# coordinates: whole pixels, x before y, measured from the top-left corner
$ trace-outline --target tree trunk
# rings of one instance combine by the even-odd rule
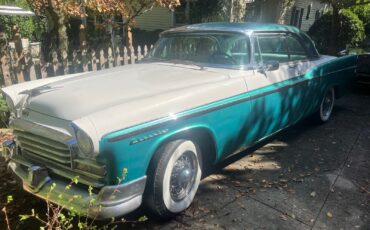
[[[295,2],[295,0],[280,0],[278,11],[278,12],[282,12],[277,14],[277,23],[282,24],[283,24],[289,23],[289,19],[288,21],[285,21],[286,15],[287,15],[290,10],[291,12],[291,6],[293,6]]]
[[[50,7],[51,8],[47,8],[46,13],[47,22],[48,26],[48,31],[47,29],[48,36],[46,36],[48,40],[45,41],[45,56],[48,61],[52,59],[51,58],[52,51],[56,51],[61,58],[63,51],[67,53],[68,53],[68,36],[66,30],[66,25],[67,19],[65,15],[61,12],[56,10],[55,9]]]
[[[191,23],[190,18],[190,4],[189,0],[186,0],[185,11],[185,20],[187,24],[190,24]]]
[[[328,53],[332,55],[333,55],[337,54],[338,50],[337,43],[337,39],[339,31],[340,26],[339,9],[335,6],[333,6],[333,14],[332,19],[330,32],[329,43]]]
[[[58,32],[59,42],[58,53],[61,57],[61,55],[65,50],[68,54],[68,36],[66,30],[66,21],[67,23],[66,17],[63,13],[59,12],[59,18],[57,26],[58,26]]]
[[[133,45],[132,36],[131,26],[128,24],[126,24],[125,29],[126,37],[125,35],[126,39],[126,46],[129,50]]]
[[[230,8],[229,11],[230,9],[229,15],[230,13],[229,22],[233,22],[234,20],[234,0],[231,0],[230,3]]]

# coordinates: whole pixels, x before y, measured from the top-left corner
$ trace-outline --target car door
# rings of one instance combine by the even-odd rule
[[[288,50],[289,57],[289,61],[288,65],[290,69],[291,73],[290,78],[290,88],[288,92],[287,98],[289,98],[289,102],[284,105],[289,107],[290,112],[292,115],[289,123],[294,123],[302,119],[305,115],[309,113],[311,105],[310,104],[310,100],[314,98],[313,92],[321,84],[317,80],[313,81],[313,76],[308,75],[308,72],[312,66],[312,64],[309,59],[307,52],[301,41],[299,37],[294,34],[286,34],[285,40]]]
[[[251,118],[250,127],[247,140],[252,143],[258,140],[274,133],[292,123],[295,119],[295,113],[297,104],[295,94],[296,89],[294,87],[295,78],[300,75],[301,68],[296,61],[289,59],[291,58],[287,44],[287,33],[258,33],[252,36],[253,44],[253,48],[254,63],[256,67],[253,75],[246,77],[248,91],[251,97]],[[265,70],[264,66],[269,63],[275,63],[279,63],[279,68],[275,70]]]

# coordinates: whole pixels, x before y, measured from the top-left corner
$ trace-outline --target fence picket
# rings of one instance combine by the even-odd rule
[[[137,49],[137,60],[139,61],[143,58],[142,51],[140,45],[139,45]]]
[[[59,63],[58,56],[56,51],[53,51],[52,54],[52,61],[53,75],[56,76],[59,74]]]
[[[108,68],[112,68],[114,65],[114,61],[113,52],[111,47],[108,47]]]
[[[1,71],[4,81],[5,86],[9,86],[12,85],[12,81],[10,65],[10,59],[8,55],[4,52],[3,56],[0,57],[1,67]]]
[[[101,70],[105,69],[106,65],[106,61],[104,55],[104,50],[100,50],[100,55],[99,59],[100,67]]]
[[[130,51],[130,56],[131,64],[135,64],[135,59],[136,59],[135,55],[135,51],[133,46],[131,46]]]
[[[122,60],[119,47],[116,48],[115,57],[115,66],[121,66],[121,58]]]
[[[124,53],[123,51],[124,59],[123,57],[124,61],[124,65],[127,65],[128,63],[129,58],[128,57],[128,51],[126,45],[124,48]]]
[[[83,72],[87,72],[88,70],[88,65],[87,54],[87,50],[85,49],[83,49],[81,53],[81,57],[82,69]]]
[[[28,77],[26,78],[30,80],[34,80],[38,79],[36,77],[35,67],[34,63],[32,59],[31,53],[28,50],[25,54],[24,59],[25,62],[24,75]]]
[[[68,55],[66,51],[64,50],[62,53],[62,58],[63,70],[64,74],[69,74],[68,58]]]
[[[144,47],[144,56],[146,56],[148,52],[148,48],[146,44]]]
[[[41,77],[42,79],[43,77],[43,79],[48,77],[47,69],[49,65],[49,63],[45,62],[43,56],[41,55],[40,67]]]
[[[91,52],[91,61],[92,71],[97,71],[97,63],[96,54],[94,49],[92,49]]]

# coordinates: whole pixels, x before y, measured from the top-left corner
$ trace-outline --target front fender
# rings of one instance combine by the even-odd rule
[[[100,149],[107,160],[108,170],[108,179],[112,185],[116,182],[116,178],[121,176],[123,169],[127,169],[127,174],[123,183],[126,183],[141,177],[145,175],[149,166],[151,159],[161,145],[170,141],[183,135],[188,135],[195,130],[201,130],[206,131],[214,140],[215,136],[215,131],[207,125],[203,123],[197,123],[187,124],[180,122],[170,125],[166,125],[159,128],[125,138],[125,139],[114,141],[110,141],[114,135],[113,133],[104,137],[100,142]]]

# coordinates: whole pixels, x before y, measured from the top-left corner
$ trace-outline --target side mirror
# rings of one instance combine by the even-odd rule
[[[258,71],[259,72],[266,75],[266,72],[269,71],[274,71],[279,69],[279,63],[278,61],[274,61],[270,60],[272,61],[267,61],[261,65],[259,66]]]
[[[341,57],[345,56],[349,54],[349,50],[343,50],[339,52],[338,51],[337,56]]]
[[[277,61],[266,61],[263,65],[264,72],[265,71],[274,71],[279,69],[279,62]]]

